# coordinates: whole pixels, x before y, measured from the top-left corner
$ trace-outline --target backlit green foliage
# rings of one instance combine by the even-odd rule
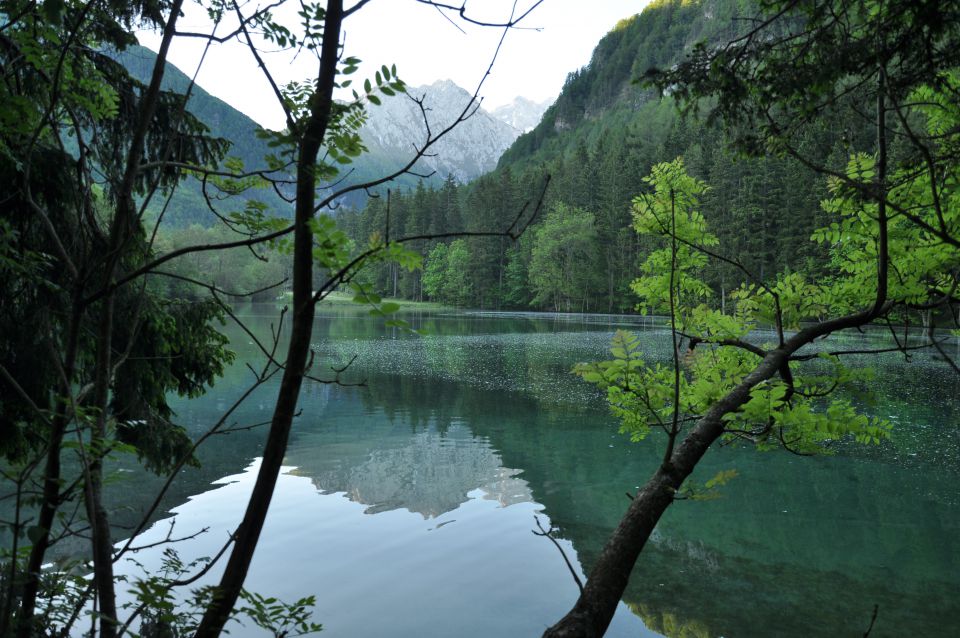
[[[438,243],[429,253],[423,275],[423,291],[433,300],[456,306],[465,305],[471,293],[471,283],[469,277],[471,262],[471,255],[466,241],[459,239],[448,244]]]
[[[708,232],[706,223],[698,208],[699,196],[707,190],[706,184],[686,174],[682,160],[678,159],[672,162],[657,164],[643,181],[653,187],[653,193],[637,196],[633,202],[633,228],[640,235],[676,236],[678,245],[675,252],[668,246],[651,252],[640,269],[644,275],[633,282],[630,287],[640,299],[639,309],[644,313],[669,311],[668,294],[671,269],[675,272],[676,296],[691,307],[711,296],[712,290],[696,275],[707,264],[707,256],[696,247],[714,246],[720,242],[716,236]]]
[[[920,163],[903,167],[890,176],[891,187],[887,197],[890,263],[895,267],[888,284],[888,296],[906,306],[919,306],[951,294],[956,289],[960,252],[943,239],[960,236],[960,167],[954,162],[940,162],[937,183],[931,184],[930,175]],[[834,177],[829,182],[832,197],[823,203],[823,208],[835,216],[836,221],[814,233],[813,240],[830,246],[833,266],[839,272],[829,289],[827,302],[842,310],[876,292],[877,226],[878,205],[866,198],[858,185],[871,183],[875,172],[875,157],[862,154],[852,157],[847,167],[845,179]],[[960,110],[950,96],[960,87],[960,79],[956,71],[942,75],[943,85],[937,89],[922,87],[915,92],[913,99],[925,105],[919,109],[926,119],[928,134],[941,140],[941,152],[949,152],[960,144]]]
[[[705,191],[705,184],[688,176],[680,159],[655,166],[647,181],[653,191],[634,199],[634,226],[638,233],[653,235],[667,245],[652,252],[642,269],[644,274],[632,284],[644,309],[669,310],[669,300],[673,295],[678,330],[687,346],[678,356],[681,368],[677,377],[672,364],[648,363],[642,357],[642,344],[639,336],[619,330],[613,338],[610,361],[578,364],[573,372],[605,391],[611,411],[621,422],[621,430],[635,441],[645,438],[653,427],[670,432],[675,417],[681,426],[699,419],[758,366],[764,353],[756,333],[760,327],[770,327],[778,310],[786,327],[798,328],[800,321],[816,318],[830,310],[834,299],[847,295],[848,304],[861,305],[871,298],[869,287],[850,299],[848,272],[842,271],[835,279],[818,286],[797,273],[781,275],[772,286],[746,285],[736,292],[737,310],[732,316],[707,307],[710,289],[696,276],[708,259],[703,249],[718,244],[697,209],[697,196]],[[876,443],[889,435],[890,423],[860,414],[849,400],[830,396],[835,389],[861,380],[864,376],[847,370],[836,357],[825,356],[821,366],[791,362],[789,371],[753,387],[749,399],[738,409],[722,415],[727,437],[750,441],[762,450],[783,446],[800,453],[823,452],[834,442],[849,437],[861,443]],[[863,269],[875,268],[869,260]]]

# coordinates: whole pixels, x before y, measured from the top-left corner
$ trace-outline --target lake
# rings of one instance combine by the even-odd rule
[[[591,564],[636,490],[655,469],[664,448],[656,436],[637,444],[620,435],[597,390],[568,373],[574,362],[606,358],[612,332],[622,328],[639,332],[648,361],[667,358],[669,334],[657,321],[613,316],[448,312],[403,315],[427,336],[409,335],[351,308],[321,307],[314,327],[315,375],[333,377],[331,367],[353,362],[340,378],[345,385],[306,383],[282,475],[246,588],[288,600],[316,595],[315,621],[324,624],[324,636],[537,636],[571,607],[578,590],[556,546],[534,533],[537,520],[550,527],[580,574]],[[608,635],[689,637],[862,636],[876,604],[880,610],[871,636],[960,636],[960,379],[926,354],[917,354],[909,364],[899,354],[877,358],[876,401],[855,395],[868,412],[890,418],[898,426],[892,440],[873,447],[839,444],[834,455],[811,458],[731,446],[711,450],[693,478],[702,482],[724,469],[739,473],[714,500],[678,502],[667,512],[640,560]],[[263,427],[216,437],[201,451],[202,468],[185,470],[164,502],[165,513],[136,543],[145,544],[171,536],[197,536],[176,545],[182,559],[214,555],[239,520],[257,467]],[[199,436],[252,381],[244,362],[259,362],[250,338],[229,326],[238,361],[210,393],[199,400],[176,401],[177,420]],[[135,472],[111,488],[115,499],[130,507],[116,513],[118,525],[132,522],[158,482]],[[230,421],[241,427],[269,420],[278,377],[247,400]],[[240,311],[257,335],[269,335],[275,307],[250,305]],[[159,570],[161,553],[159,547],[133,556],[147,570]],[[884,342],[881,336],[856,334],[839,337],[856,348]],[[231,636],[260,635],[253,628],[233,624]],[[119,570],[134,576],[139,568],[124,562]]]

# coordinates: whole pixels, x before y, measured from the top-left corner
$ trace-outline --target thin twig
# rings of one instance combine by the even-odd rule
[[[534,515],[535,522],[540,531],[531,530],[534,535],[548,538],[554,545],[560,553],[581,594],[583,593],[583,584],[572,564],[565,552],[553,535],[554,529],[551,523],[550,530],[545,530],[538,517]]]
[[[879,605],[875,604],[873,610],[870,622],[868,627],[866,631],[863,636],[863,638],[869,638],[871,632],[872,632],[875,622],[877,618],[878,614]]]

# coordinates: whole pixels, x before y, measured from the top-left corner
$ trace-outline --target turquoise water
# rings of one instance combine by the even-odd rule
[[[666,356],[666,331],[649,322],[644,326],[619,317],[464,313],[408,315],[414,326],[430,332],[421,337],[382,327],[382,322],[350,310],[327,309],[316,319],[314,373],[321,376],[357,357],[340,380],[360,386],[306,385],[283,473],[248,583],[249,589],[289,599],[316,595],[315,619],[329,636],[532,636],[559,619],[578,593],[559,552],[549,541],[533,534],[535,519],[554,526],[560,544],[579,570],[588,568],[628,503],[625,494],[643,483],[662,453],[657,440],[633,444],[619,434],[596,391],[568,373],[572,363],[605,357],[611,332],[622,327],[639,331],[650,359]],[[892,354],[881,359],[875,384],[880,398],[866,409],[899,423],[894,440],[872,449],[841,445],[834,456],[810,458],[727,447],[711,451],[694,477],[704,481],[723,468],[740,472],[715,501],[680,502],[669,510],[641,558],[608,636],[820,636],[863,635],[875,603],[880,609],[872,636],[934,636],[960,634],[960,381],[943,366],[920,354],[909,364]],[[184,559],[213,555],[238,521],[255,471],[262,427],[216,438],[202,451],[203,468],[184,472],[163,506],[169,513],[137,541],[144,544],[165,537],[173,514],[177,538],[210,529],[177,547]],[[207,397],[177,404],[178,419],[196,435],[217,418],[253,377],[241,362],[256,358],[251,340],[233,331],[239,362]],[[117,512],[118,521],[133,520],[154,483],[137,474],[114,490],[128,508]],[[234,416],[238,427],[268,420],[275,386],[259,390]],[[246,319],[258,334],[268,335],[273,308],[245,308]],[[152,571],[160,564],[158,549],[134,557]],[[878,341],[878,336],[845,336],[852,348]],[[231,635],[257,635],[253,629],[236,626]],[[128,562],[121,569],[135,575],[138,568]]]

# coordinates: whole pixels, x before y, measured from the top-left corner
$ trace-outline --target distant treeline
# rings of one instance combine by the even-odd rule
[[[827,195],[827,182],[797,160],[768,154],[760,159],[746,159],[730,148],[724,133],[691,115],[680,116],[673,101],[638,81],[650,67],[674,64],[697,40],[725,41],[736,35],[741,16],[754,14],[753,3],[725,0],[700,4],[665,1],[652,4],[642,14],[621,22],[599,43],[588,66],[569,75],[561,95],[534,130],[520,137],[501,159],[499,169],[463,187],[449,181],[441,188],[422,187],[393,193],[387,198],[371,200],[364,210],[341,212],[341,219],[352,238],[364,246],[374,232],[394,238],[413,235],[502,230],[510,225],[525,202],[536,203],[546,176],[552,177],[540,215],[516,243],[504,238],[444,239],[417,243],[426,260],[422,272],[407,272],[386,264],[371,267],[366,278],[378,293],[472,307],[620,312],[633,310],[628,285],[637,275],[649,249],[631,228],[631,200],[647,187],[643,180],[654,164],[683,156],[689,172],[711,186],[700,207],[731,263],[713,259],[702,276],[716,291],[717,306],[750,275],[763,280],[787,269],[815,274],[826,262],[826,247],[809,242],[811,233],[827,219],[818,205]],[[838,113],[806,129],[798,145],[804,156],[841,170],[852,149],[869,152],[873,144],[870,131],[854,113]]]
[[[648,187],[643,180],[654,164],[683,156],[688,172],[711,186],[701,201],[701,211],[720,241],[726,261],[712,259],[701,277],[714,288],[717,307],[724,306],[728,293],[749,278],[767,280],[784,271],[802,271],[816,276],[827,262],[827,247],[809,241],[812,232],[827,220],[819,204],[827,196],[827,181],[797,160],[768,153],[759,158],[746,158],[731,149],[724,133],[693,115],[681,116],[673,102],[639,81],[649,67],[673,65],[697,41],[727,42],[755,11],[752,2],[732,0],[692,3],[664,0],[653,3],[639,15],[618,24],[598,45],[588,66],[570,74],[560,96],[534,130],[520,137],[504,155],[497,170],[465,186],[448,179],[440,185],[399,186],[389,195],[371,199],[363,209],[342,208],[335,215],[358,247],[368,246],[372,236],[391,239],[413,236],[502,231],[510,226],[526,203],[525,221],[539,198],[548,174],[551,179],[541,210],[520,239],[472,237],[419,240],[411,245],[424,255],[424,269],[410,272],[386,261],[369,265],[360,276],[377,294],[477,308],[631,312],[634,302],[628,285],[637,276],[650,248],[631,228],[631,201]],[[872,132],[860,117],[850,112],[833,114],[806,128],[795,146],[806,157],[839,171],[853,150],[869,152],[873,146]],[[216,273],[248,288],[264,286],[281,275],[274,262],[257,261],[247,250],[237,250],[235,265],[192,263],[197,272]],[[195,226],[166,237],[174,246],[207,232]]]
[[[718,299],[745,280],[744,269],[764,280],[783,270],[815,271],[827,259],[823,247],[808,241],[813,230],[825,222],[819,203],[826,195],[826,182],[793,159],[744,159],[728,148],[722,135],[705,124],[679,117],[670,101],[651,101],[632,113],[613,111],[591,125],[600,131],[571,137],[570,145],[546,161],[505,166],[465,187],[449,181],[440,189],[423,187],[394,193],[388,198],[373,199],[363,210],[342,212],[340,218],[349,235],[362,245],[376,232],[382,236],[389,228],[390,239],[414,235],[501,230],[510,226],[525,202],[536,203],[546,175],[552,176],[540,215],[519,240],[474,237],[415,242],[425,257],[424,270],[412,273],[387,264],[370,267],[366,280],[379,294],[443,302],[468,307],[620,312],[633,309],[628,285],[636,276],[649,248],[631,229],[631,200],[647,187],[643,181],[653,164],[683,156],[691,174],[711,184],[700,208],[724,247],[726,256],[744,267],[713,261],[704,277],[716,290]],[[805,144],[828,163],[841,168],[848,153],[848,134],[826,125],[809,128]]]

